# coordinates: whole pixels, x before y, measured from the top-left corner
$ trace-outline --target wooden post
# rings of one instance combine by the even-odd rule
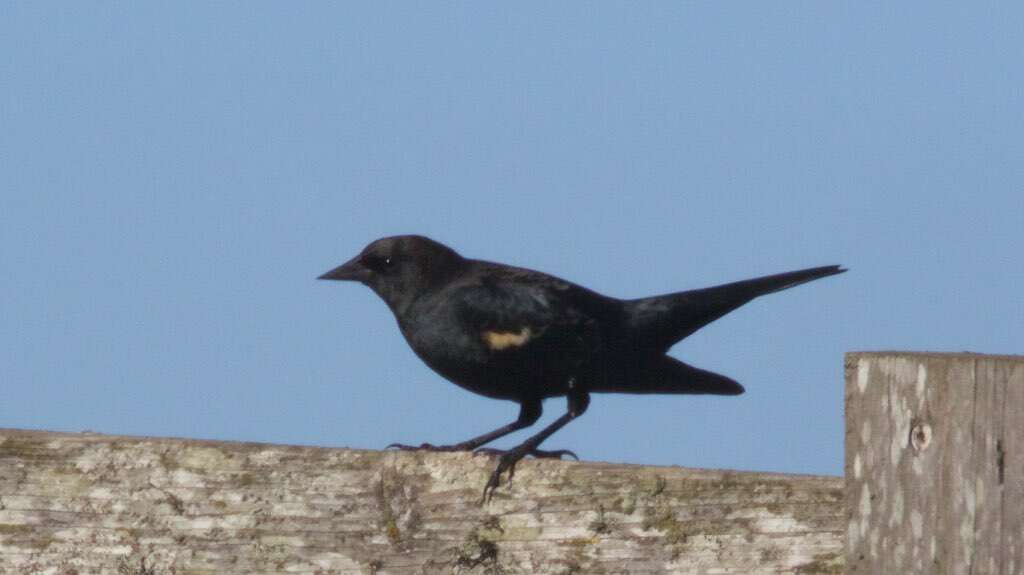
[[[1024,572],[1024,357],[969,354],[898,353],[848,353],[846,360],[846,447],[847,569],[850,574],[955,574],[1018,575]]]
[[[623,465],[528,460],[521,463],[510,489],[503,486],[488,507],[477,502],[494,460],[486,456],[368,451],[259,444],[0,430],[0,574],[105,574],[136,575],[323,574],[706,573],[841,573],[844,516],[841,478]]]

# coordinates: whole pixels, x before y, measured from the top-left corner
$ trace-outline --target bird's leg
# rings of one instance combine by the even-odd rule
[[[481,503],[489,502],[494,492],[500,484],[500,476],[507,471],[510,481],[514,473],[516,464],[527,455],[538,453],[559,453],[557,452],[540,452],[537,448],[543,441],[577,417],[583,414],[589,405],[589,392],[576,388],[576,383],[574,379],[569,383],[568,406],[568,411],[548,426],[516,447],[504,452],[500,456],[498,464],[490,476],[485,486]]]
[[[517,420],[492,431],[459,443],[443,446],[437,446],[427,443],[415,446],[394,443],[387,446],[387,448],[395,448],[401,450],[454,451],[471,451],[494,440],[529,426],[536,422],[542,414],[542,403],[540,399],[527,399],[520,402],[520,412]]]

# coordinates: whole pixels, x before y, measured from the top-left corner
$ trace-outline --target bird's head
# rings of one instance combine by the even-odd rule
[[[383,238],[370,243],[356,256],[347,262],[321,275],[318,279],[350,281],[356,281],[368,286],[384,300],[395,313],[401,313],[419,296],[448,279],[453,272],[458,270],[463,260],[455,251],[442,244],[423,236],[413,235],[403,235]]]

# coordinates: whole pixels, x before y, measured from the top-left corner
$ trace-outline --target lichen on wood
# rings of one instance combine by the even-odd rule
[[[256,574],[509,574],[552,573],[639,574],[723,572],[744,573],[835,573],[841,566],[843,541],[842,482],[840,478],[538,460],[522,461],[510,486],[502,486],[488,506],[479,505],[480,491],[495,462],[490,457],[467,454],[368,451],[261,444],[0,430],[0,573],[82,575],[89,573],[145,575]]]

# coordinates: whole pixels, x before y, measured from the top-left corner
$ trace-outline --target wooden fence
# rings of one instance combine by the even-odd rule
[[[1024,357],[990,356],[975,354],[883,353],[853,353],[846,360],[846,453],[847,571],[852,574],[879,573],[1021,575],[1024,571]]]
[[[1024,499],[1024,358],[952,354],[857,353],[847,355],[847,479],[826,477],[542,460],[521,462],[511,487],[499,489],[489,506],[478,505],[479,493],[494,461],[484,456],[373,451],[0,429],[0,574],[115,575],[279,574],[490,574],[835,573],[905,573],[1021,574]]]

